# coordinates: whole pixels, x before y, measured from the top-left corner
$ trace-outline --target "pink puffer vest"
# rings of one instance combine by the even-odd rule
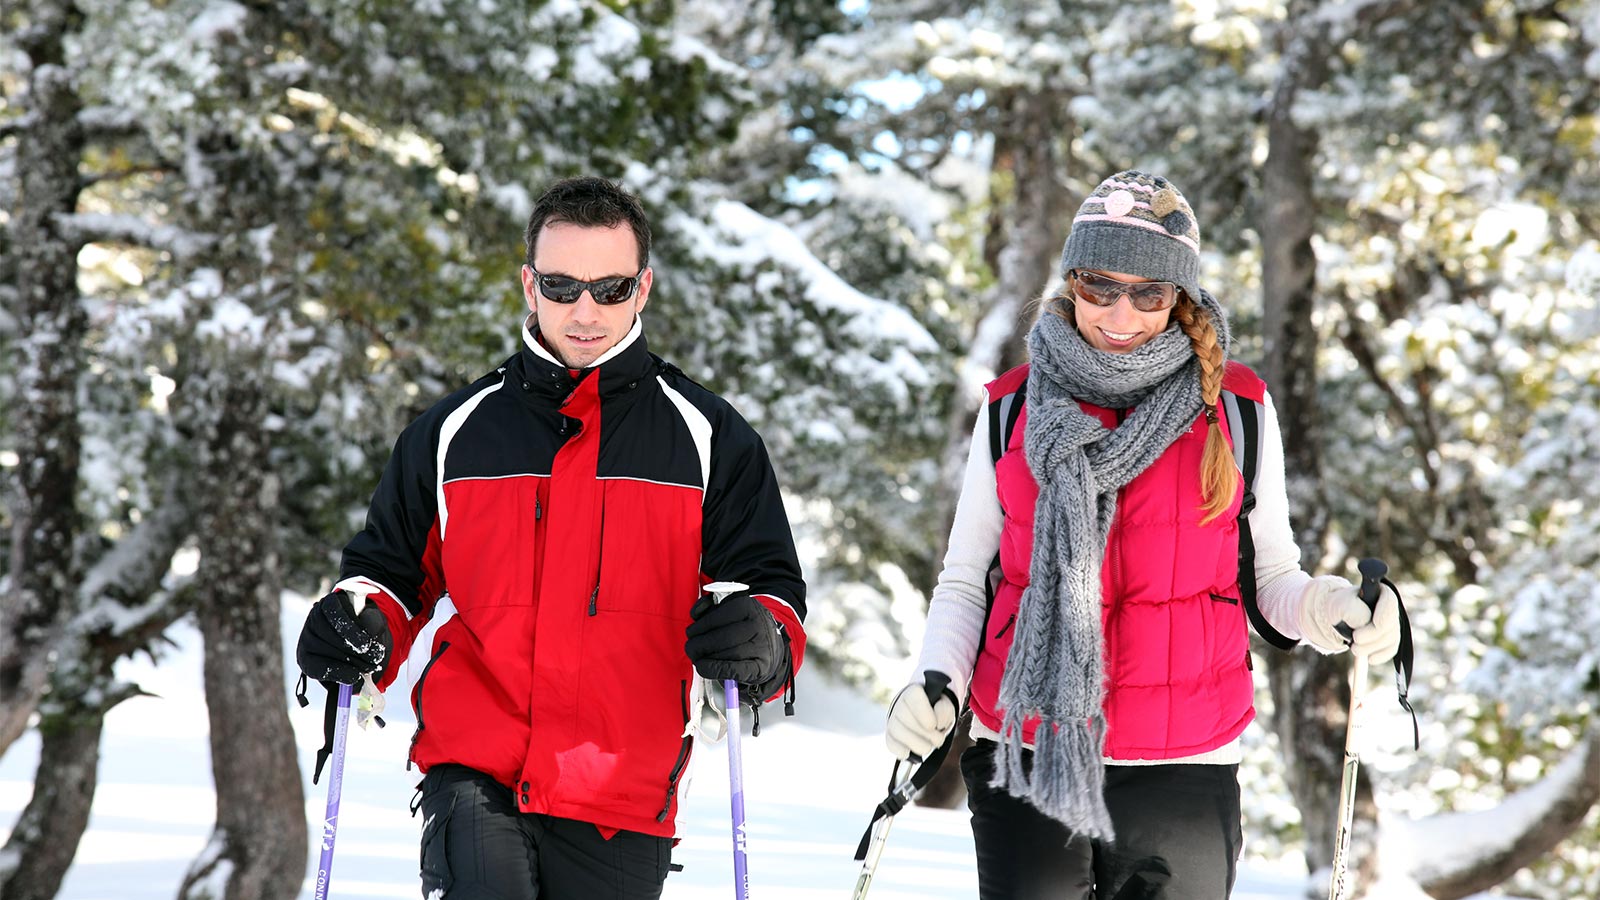
[[[1200,414],[1191,429],[1120,492],[1101,571],[1107,730],[1105,753],[1112,759],[1172,759],[1214,750],[1238,736],[1254,717],[1246,616],[1240,605],[1237,574],[1239,492],[1232,507],[1203,527],[1200,523],[1200,467],[1208,425]],[[1024,407],[996,468],[997,491],[1004,515],[999,557],[1001,574],[971,686],[971,706],[979,721],[994,731],[1000,730],[999,687],[1012,640],[1018,606],[1029,578],[1037,487],[1022,450],[1028,411]],[[1265,384],[1247,367],[1229,362],[1223,387],[1258,403],[1265,395]],[[1024,364],[986,385],[990,404],[1010,394],[1024,397],[1028,367]],[[1082,403],[1083,410],[1112,428],[1118,424],[1119,413]],[[1031,743],[1034,721],[1028,722],[1024,736]]]

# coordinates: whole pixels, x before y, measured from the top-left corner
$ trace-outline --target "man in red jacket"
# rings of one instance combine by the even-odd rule
[[[698,678],[736,679],[756,705],[789,689],[804,652],[804,584],[776,480],[760,437],[729,404],[646,350],[641,316],[652,287],[649,226],[637,198],[602,178],[575,178],[556,183],[538,200],[527,227],[522,283],[529,308],[519,351],[488,375],[437,403],[401,433],[373,498],[365,527],[344,549],[339,583],[311,609],[296,654],[308,678],[354,685],[369,672],[385,688],[406,667],[417,721],[409,758],[421,771],[423,895],[461,898],[656,898],[669,868],[680,783],[692,749],[691,706]],[[750,587],[715,606],[701,597],[702,584],[737,581]]]

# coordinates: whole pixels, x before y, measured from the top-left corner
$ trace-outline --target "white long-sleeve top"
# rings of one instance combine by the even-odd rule
[[[964,698],[974,668],[986,613],[985,581],[1000,544],[1003,516],[990,449],[988,417],[980,408],[942,570],[932,596],[924,640],[914,673],[933,669],[951,676],[951,689]],[[1302,570],[1289,518],[1283,447],[1271,394],[1265,396],[1261,454],[1254,492],[1256,504],[1248,519],[1255,548],[1257,600],[1261,613],[1275,629],[1290,639],[1300,640],[1299,611],[1302,594],[1312,577]],[[1243,757],[1237,738],[1225,746],[1196,756],[1159,760],[1105,760],[1111,764],[1236,763]],[[1000,738],[974,718],[970,726],[974,737]]]

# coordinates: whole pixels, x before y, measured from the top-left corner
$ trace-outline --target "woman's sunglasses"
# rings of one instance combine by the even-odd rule
[[[1067,273],[1069,281],[1075,284],[1074,293],[1079,297],[1097,306],[1108,307],[1115,305],[1121,295],[1126,294],[1134,308],[1141,312],[1156,312],[1168,309],[1175,304],[1180,288],[1175,283],[1164,281],[1127,283],[1089,272],[1074,269]]]
[[[634,277],[615,276],[592,281],[583,281],[566,276],[541,274],[530,265],[528,269],[534,273],[539,292],[553,302],[560,304],[571,304],[576,302],[584,291],[588,290],[595,302],[600,305],[614,305],[622,303],[632,298],[644,273],[643,267]]]

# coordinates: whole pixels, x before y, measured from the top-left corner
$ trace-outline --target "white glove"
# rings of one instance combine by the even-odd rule
[[[915,681],[902,688],[890,706],[885,736],[886,745],[895,758],[906,759],[914,754],[924,759],[943,742],[945,736],[954,726],[957,715],[956,706],[948,693],[942,694],[935,703],[929,703],[922,681]]]
[[[1299,625],[1303,638],[1323,654],[1331,654],[1350,649],[1356,654],[1368,656],[1370,664],[1380,664],[1394,657],[1400,642],[1399,605],[1393,591],[1381,590],[1375,615],[1360,598],[1356,587],[1340,576],[1321,576],[1311,580],[1302,593],[1299,615]],[[1342,623],[1354,630],[1349,643],[1335,628]]]
[[[1379,665],[1391,660],[1398,650],[1401,642],[1400,607],[1397,595],[1385,585],[1379,590],[1379,598],[1371,623],[1354,631],[1352,646],[1352,653],[1367,656],[1371,665]]]

